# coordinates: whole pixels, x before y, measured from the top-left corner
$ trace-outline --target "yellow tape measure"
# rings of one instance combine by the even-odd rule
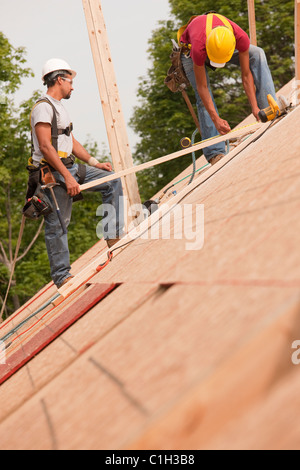
[[[202,143],[206,142],[221,136],[221,134],[220,134],[204,140],[203,140],[193,144],[192,145],[191,140],[189,137],[185,137],[181,139],[180,144],[183,149],[189,148],[189,147],[198,145]],[[233,132],[234,132],[247,128],[251,127],[257,124],[258,123],[252,123],[232,130],[227,133],[228,135]]]

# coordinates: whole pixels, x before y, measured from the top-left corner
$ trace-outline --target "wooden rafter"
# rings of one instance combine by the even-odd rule
[[[248,2],[248,10],[249,26],[250,38],[251,44],[256,46],[257,44],[256,31],[255,9],[255,0],[247,0]]]
[[[118,172],[132,166],[133,161],[119,95],[116,78],[110,51],[106,27],[102,10],[100,0],[83,0],[83,5],[92,52],[105,123],[113,163],[115,172]],[[140,203],[139,191],[135,175],[130,175],[122,179],[124,193],[128,197],[129,205]]]

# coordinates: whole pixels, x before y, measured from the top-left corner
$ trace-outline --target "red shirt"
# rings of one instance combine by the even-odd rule
[[[207,57],[206,46],[206,25],[207,15],[201,15],[192,20],[181,37],[181,42],[187,44],[191,44],[191,57],[194,63],[199,66],[203,66]],[[244,52],[249,49],[250,43],[249,37],[245,31],[240,28],[237,24],[228,19],[228,20],[232,26],[236,41],[236,49],[240,52]],[[224,25],[220,19],[214,15],[212,27],[220,26]]]

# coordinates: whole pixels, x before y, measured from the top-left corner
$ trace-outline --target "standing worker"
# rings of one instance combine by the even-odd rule
[[[81,192],[79,182],[83,184],[106,176],[113,170],[109,162],[101,163],[89,154],[86,150],[74,137],[72,133],[72,125],[68,113],[60,100],[69,99],[73,90],[73,80],[76,74],[64,60],[58,59],[50,59],[43,67],[42,78],[43,82],[47,87],[47,91],[35,105],[32,110],[31,117],[32,140],[33,146],[31,163],[33,169],[42,169],[46,166],[50,171],[57,182],[64,183],[51,189],[55,192],[54,201],[49,189],[45,190],[49,198],[53,203],[53,207],[57,203],[64,225],[68,226],[71,216],[73,198]],[[53,211],[45,216],[45,239],[50,264],[51,276],[58,289],[71,278],[70,269],[70,260],[67,234],[63,231],[57,212]],[[109,248],[123,236],[124,219],[123,208],[123,194],[120,178],[110,182],[99,185],[90,190],[101,192],[107,214],[103,220],[104,236]],[[56,118],[57,135],[56,144],[54,144],[53,127],[54,118]],[[74,163],[76,157],[88,165],[80,165]],[[80,167],[84,169],[83,177],[79,171]]]
[[[203,141],[219,134],[225,134],[231,130],[227,121],[219,117],[218,111],[211,90],[207,67],[214,69],[223,67],[228,63],[241,66],[242,82],[254,116],[259,121],[258,113],[260,109],[268,107],[267,95],[271,94],[276,100],[274,84],[264,51],[260,48],[250,44],[249,36],[237,24],[223,16],[215,13],[209,13],[203,15],[192,17],[187,25],[183,26],[178,32],[179,44],[184,47],[181,59],[184,70],[195,92],[199,122]],[[225,155],[225,143],[219,143],[206,148],[203,152],[207,160],[213,165]]]

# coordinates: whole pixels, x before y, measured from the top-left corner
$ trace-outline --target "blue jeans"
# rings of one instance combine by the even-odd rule
[[[261,109],[269,106],[267,98],[267,95],[270,94],[276,99],[274,84],[264,51],[260,48],[250,44],[249,53],[250,69],[252,73],[256,90],[256,95],[258,106]],[[203,140],[216,136],[218,133],[216,128],[201,100],[197,90],[196,81],[193,68],[193,62],[191,58],[182,55],[182,64],[185,72],[195,93],[198,116],[201,131],[202,139]],[[215,156],[219,154],[225,154],[225,143],[218,143],[202,149],[207,160],[209,161]],[[240,66],[238,51],[235,51],[229,63]],[[206,68],[206,73],[208,88],[216,110],[218,112],[211,90],[209,77]]]
[[[63,234],[61,226],[55,210],[45,217],[45,239],[53,282],[59,287],[64,280],[70,277],[70,260],[67,234]],[[105,239],[118,238],[123,235],[124,223],[123,192],[120,178],[88,189],[88,191],[101,192],[103,204],[108,209],[102,221],[103,225]],[[54,191],[61,214],[67,227],[70,222],[72,210],[72,199],[61,186],[54,186]],[[87,166],[84,184],[112,174],[113,173],[93,167]],[[69,170],[73,177],[78,181],[78,165],[74,164]],[[60,173],[56,171],[52,171],[56,181],[65,181]],[[52,200],[50,192],[48,188],[46,191],[48,197]]]

